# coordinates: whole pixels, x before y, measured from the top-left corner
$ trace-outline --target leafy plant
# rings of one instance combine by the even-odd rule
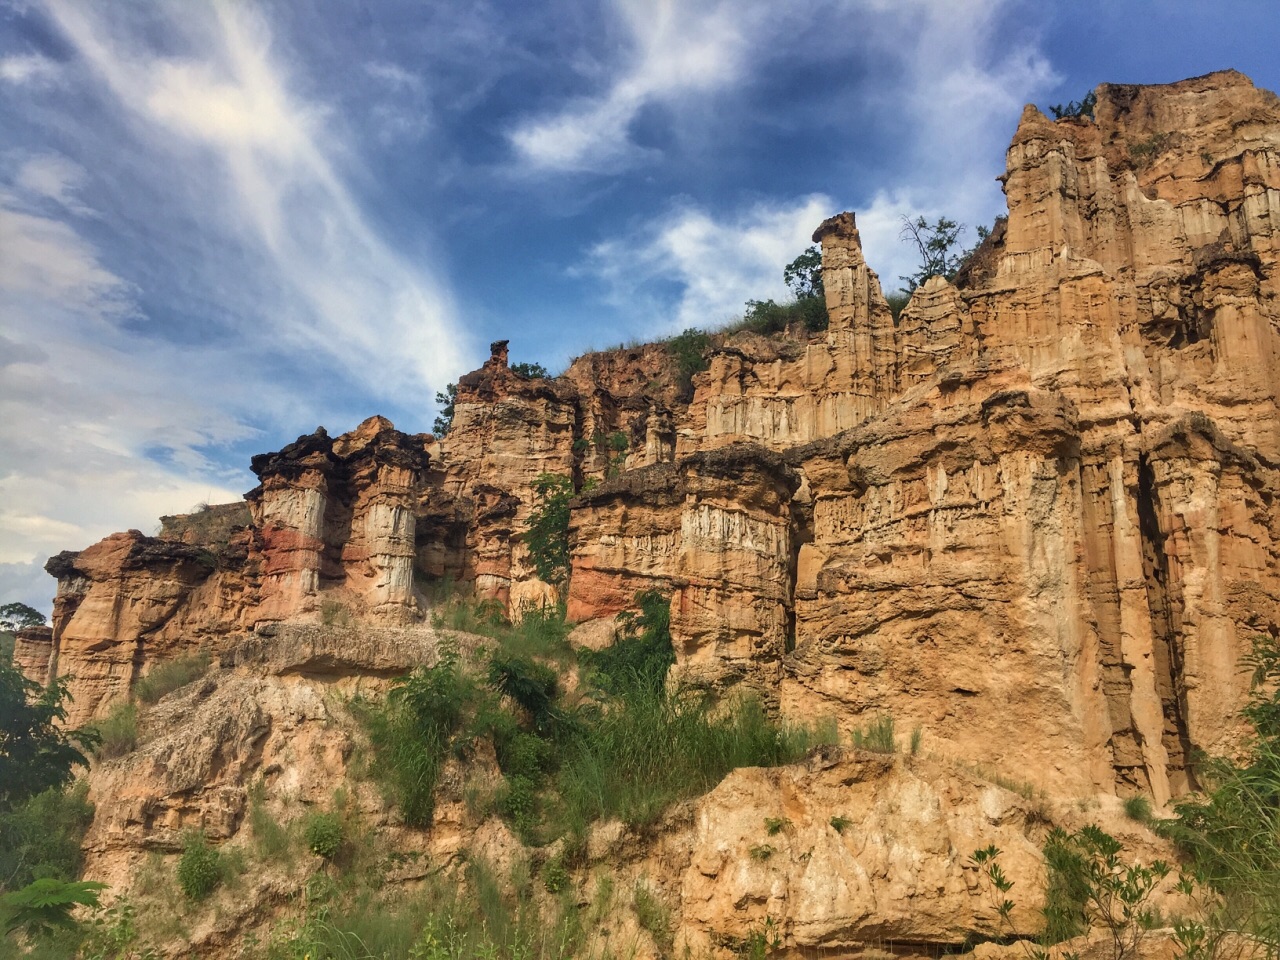
[[[664,346],[675,362],[675,379],[678,395],[687,399],[693,395],[692,377],[710,367],[705,355],[710,345],[710,337],[703,331],[694,328],[690,328],[664,342]]]
[[[545,378],[549,375],[547,370],[541,363],[518,362],[510,365],[511,371],[522,377],[530,379],[538,379]]]
[[[210,845],[202,832],[191,832],[184,838],[183,851],[177,870],[177,881],[184,895],[190,900],[203,900],[222,882],[222,869],[221,858],[218,851]]]
[[[570,567],[568,536],[570,517],[569,502],[575,494],[571,477],[545,473],[536,478],[533,485],[535,501],[524,537],[535,570],[540,580],[559,588],[567,580]]]
[[[759,844],[748,847],[748,853],[751,858],[759,862],[767,861],[776,852],[774,846],[767,844]]]
[[[340,852],[345,841],[345,830],[342,820],[336,813],[330,812],[313,811],[306,816],[303,825],[303,838],[307,848],[310,852],[327,860],[333,860]]]
[[[618,616],[619,636],[611,645],[586,657],[586,662],[593,669],[592,682],[608,693],[624,697],[634,694],[653,695],[663,688],[670,666],[676,662],[670,631],[670,599],[657,589],[638,592],[634,600],[639,611],[625,611]]]
[[[27,678],[15,667],[7,663],[0,663],[0,812],[6,811],[29,798],[52,788],[63,786],[70,781],[73,766],[89,764],[84,752],[96,746],[99,737],[91,730],[67,730],[62,726],[67,716],[64,703],[69,697],[66,677],[58,678],[44,688]]]
[[[107,888],[107,884],[91,881],[66,881],[53,878],[40,878],[18,890],[2,895],[0,902],[8,914],[7,928],[9,932],[20,931],[32,938],[47,937],[59,928],[70,928],[76,924],[72,912],[76,906],[98,907],[99,903],[99,892]]]
[[[768,835],[775,836],[791,825],[790,819],[784,818],[765,817],[764,821]]]
[[[1124,810],[1127,817],[1141,823],[1149,823],[1153,817],[1150,801],[1146,796],[1138,794],[1124,799]]]
[[[16,632],[28,627],[45,625],[46,621],[45,615],[29,605],[19,602],[11,602],[0,606],[0,630],[17,633]]]
[[[669,956],[673,945],[672,919],[670,910],[662,900],[644,883],[637,881],[634,890],[633,900],[637,919],[641,927],[649,933],[663,956]]]
[[[38,878],[75,879],[79,874],[82,861],[81,841],[93,818],[94,808],[87,802],[88,784],[82,781],[69,788],[51,788],[0,814],[0,888],[12,889],[25,886]]]
[[[444,649],[436,666],[420,668],[394,683],[382,708],[362,711],[375,751],[374,771],[397,803],[406,822],[413,826],[429,826],[434,812],[434,792],[453,736],[462,724],[464,710],[472,696],[472,684],[461,674],[455,650]]]
[[[842,834],[853,822],[851,819],[841,815],[836,815],[831,818],[829,822],[831,827],[836,830],[837,833]]]
[[[912,730],[910,738],[910,754],[913,756],[918,756],[922,745],[923,734],[923,730],[921,726],[917,725]]]

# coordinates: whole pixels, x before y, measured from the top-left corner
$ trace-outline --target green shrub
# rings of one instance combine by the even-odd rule
[[[193,655],[187,655],[158,664],[135,684],[134,694],[139,701],[148,704],[154,704],[168,694],[189,684],[205,674],[211,665],[208,653],[201,652]]]
[[[136,749],[138,742],[137,707],[132,701],[121,701],[114,705],[105,718],[93,724],[93,728],[100,739],[95,754],[101,758],[108,759],[121,757]]]
[[[837,833],[842,834],[844,830],[848,828],[852,823],[851,819],[841,815],[836,815],[831,818],[829,822],[831,826]]]
[[[711,343],[710,338],[704,331],[690,328],[664,342],[665,348],[672,358],[675,368],[675,381],[679,395],[687,399],[693,393],[692,378],[698,373],[708,369],[709,365],[705,355]]]
[[[1145,795],[1135,795],[1124,799],[1124,813],[1131,819],[1143,823],[1149,823],[1153,817],[1150,801]]]
[[[333,860],[341,850],[345,840],[345,832],[342,820],[338,815],[332,812],[313,811],[306,816],[303,825],[303,838],[307,848],[310,852],[327,860]]]
[[[191,900],[200,900],[206,898],[222,881],[222,867],[220,853],[208,844],[207,840],[202,832],[188,833],[184,840],[183,851],[177,870],[177,880],[184,895]]]
[[[249,809],[248,816],[255,849],[258,855],[264,859],[290,859],[291,840],[289,830],[274,817],[266,805],[266,790],[264,780],[258,779],[248,790]]]
[[[674,942],[671,912],[664,902],[644,884],[638,881],[634,889],[634,906],[639,925],[650,934],[660,951],[660,956],[670,956]]]
[[[558,675],[549,666],[521,657],[496,655],[489,661],[488,684],[503,695],[511,698],[528,716],[536,729],[545,730],[554,720],[555,702],[559,693]]]
[[[790,819],[784,817],[780,818],[766,817],[764,821],[768,835],[773,836],[778,834],[791,825]]]

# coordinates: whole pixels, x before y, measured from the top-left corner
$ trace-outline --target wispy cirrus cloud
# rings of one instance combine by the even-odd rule
[[[0,81],[18,85],[39,85],[55,82],[60,76],[60,66],[53,60],[40,54],[15,54],[0,58]]]
[[[266,20],[250,5],[217,2],[210,8],[171,4],[159,26],[183,55],[152,50],[141,39],[143,31],[122,29],[116,18],[101,18],[81,4],[49,0],[47,9],[82,59],[101,77],[118,104],[144,125],[139,132],[156,150],[172,150],[174,140],[196,150],[219,176],[219,214],[242,242],[258,245],[274,285],[288,294],[272,307],[271,334],[303,349],[324,353],[373,393],[385,396],[410,392],[426,397],[464,364],[468,338],[458,323],[448,283],[425,264],[409,262],[379,236],[343,179],[338,159],[354,148],[327,125],[325,104],[305,100],[293,91]]]
[[[715,91],[733,83],[743,73],[749,42],[746,30],[754,14],[742,4],[726,2],[682,2],[678,0],[615,0],[610,9],[620,24],[628,50],[602,91],[582,96],[550,114],[524,119],[509,132],[510,141],[520,156],[535,170],[560,171],[605,171],[621,168],[641,151],[629,138],[629,128],[644,106]]]

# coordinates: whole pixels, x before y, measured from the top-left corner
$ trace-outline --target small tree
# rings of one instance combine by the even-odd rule
[[[538,476],[534,482],[535,505],[530,517],[524,539],[538,578],[558,588],[567,580],[570,567],[568,537],[570,514],[569,503],[575,493],[571,477],[545,473]]]
[[[441,410],[434,420],[433,431],[437,437],[442,437],[448,433],[454,416],[457,397],[457,383],[449,383],[444,391],[436,392],[435,400]]]
[[[822,263],[821,250],[816,244],[808,248],[784,268],[784,281],[798,300],[813,297],[825,297],[822,277]]]
[[[1073,100],[1066,104],[1056,104],[1049,107],[1055,119],[1088,117],[1093,120],[1097,99],[1096,93],[1091,91],[1079,101]]]
[[[69,698],[66,678],[58,678],[45,689],[27,678],[12,664],[0,663],[0,812],[8,811],[18,804],[48,789],[61,787],[70,781],[73,766],[89,764],[84,752],[91,749],[99,742],[96,734],[88,730],[66,730],[60,725],[66,718],[65,700]]]
[[[540,379],[548,377],[548,370],[540,363],[518,362],[511,365],[510,370],[520,376],[531,379]]]

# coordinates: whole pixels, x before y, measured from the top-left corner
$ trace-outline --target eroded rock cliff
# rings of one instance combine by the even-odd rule
[[[59,586],[49,665],[75,677],[75,721],[97,714],[155,661],[194,644],[228,652],[262,624],[351,616],[410,623],[429,606],[419,587],[440,581],[519,610],[556,600],[556,589],[536,579],[524,538],[541,474],[572,477],[570,618],[611,618],[647,586],[670,593],[679,677],[722,692],[744,682],[786,716],[833,715],[847,730],[884,711],[919,727],[938,751],[1032,771],[1055,790],[1147,791],[1160,803],[1194,785],[1187,761],[1194,749],[1230,750],[1246,683],[1237,666],[1254,633],[1280,630],[1276,495],[1280,460],[1277,223],[1280,219],[1280,103],[1236,72],[1224,72],[1160,87],[1100,86],[1094,116],[1052,121],[1028,106],[1006,156],[1007,215],[954,281],[927,280],[896,321],[862,252],[854,214],[842,213],[818,227],[830,328],[814,335],[715,334],[688,391],[668,345],[655,344],[580,357],[562,377],[529,377],[510,369],[502,341],[481,369],[461,378],[447,436],[405,435],[379,417],[336,439],[321,430],[253,463],[262,485],[212,518],[168,518],[159,539],[128,532],[50,562]]]

